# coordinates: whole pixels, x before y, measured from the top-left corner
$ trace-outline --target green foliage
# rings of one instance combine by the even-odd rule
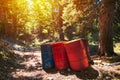
[[[32,36],[37,33],[40,38],[44,37],[43,38],[51,36],[53,37],[57,36],[55,35],[56,33],[58,34],[61,27],[60,28],[59,18],[61,18],[62,17],[63,21],[64,24],[69,24],[63,27],[64,31],[62,32],[65,32],[66,36],[73,35],[68,38],[74,38],[73,39],[86,36],[92,31],[94,19],[96,18],[96,10],[97,10],[94,4],[94,0],[92,3],[92,0],[88,1],[66,0],[58,0],[60,1],[54,0],[55,1],[51,0],[22,0],[24,1],[18,0],[13,0],[11,1],[7,1],[6,3],[7,11],[5,16],[3,17],[7,19],[6,20],[5,22],[10,24],[11,30],[7,30],[8,26],[6,26],[5,30],[7,34],[9,32],[11,36],[17,35],[15,36],[20,37],[24,37],[28,35],[32,35]],[[60,12],[60,7],[61,5],[63,9],[62,14],[62,16],[61,16],[59,12]],[[58,9],[59,11],[55,13],[55,9]]]
[[[67,32],[72,32],[67,34],[70,34],[77,38],[82,37],[86,38],[90,38],[91,35],[91,39],[93,39],[92,37],[94,32],[97,32],[98,31],[98,24],[96,23],[98,10],[99,9],[97,3],[96,5],[94,0],[84,1],[73,0],[69,0],[68,3],[67,1],[65,5],[64,3],[65,7],[66,8],[64,8],[62,17],[64,21],[64,24],[68,24],[64,27],[68,27],[64,29],[67,29]],[[94,37],[98,38],[98,34]],[[70,27],[72,26],[73,28]],[[71,33],[73,32],[74,34]],[[74,27],[74,31],[73,29]],[[97,31],[95,31],[96,29]],[[65,4],[65,1],[64,2]],[[66,30],[65,31],[66,33]]]
[[[116,2],[116,7],[114,15],[113,29],[113,38],[114,42],[120,42],[120,13],[119,15],[120,11],[120,1],[118,0]]]
[[[64,8],[62,18],[64,19],[64,23],[68,23],[71,24],[77,21],[80,15],[80,13],[76,8],[76,4],[75,6],[74,2],[71,2]]]
[[[48,34],[48,30],[47,29],[43,29],[42,32],[44,34]]]
[[[45,0],[22,0],[24,1],[18,0],[13,0],[9,1],[6,1],[6,8],[7,10],[6,14],[4,13],[6,12],[2,12],[2,13],[6,15],[3,17],[5,21],[3,21],[0,17],[1,22],[4,24],[5,24],[7,25],[3,27],[7,27],[8,22],[11,26],[10,25],[11,29],[12,32],[11,32],[8,30],[7,29],[5,30],[7,34],[8,32],[13,34],[11,34],[11,36],[15,35],[24,34],[22,33],[32,34],[32,32],[33,32],[39,28],[42,27],[44,27],[51,24],[50,20],[51,20],[52,5],[50,4],[51,3]],[[0,1],[1,4],[4,1]],[[5,8],[3,7],[3,11]],[[4,6],[5,5],[1,5],[3,6]]]
[[[120,43],[115,43],[114,49],[115,53],[120,54]]]
[[[31,36],[38,34],[37,38],[43,38],[56,37],[56,32],[58,35],[60,27],[58,19],[62,17],[63,21],[63,25],[62,27],[64,31],[63,31],[65,36],[70,37],[68,38],[73,39],[81,37],[87,38],[91,41],[97,41],[98,39],[98,24],[97,20],[98,16],[97,16],[99,8],[99,7],[96,3],[95,5],[95,0],[0,0],[0,6],[4,7],[6,7],[2,9],[6,11],[1,12],[0,15],[3,14],[2,17],[3,15],[2,19],[0,16],[0,24],[5,27],[0,28],[0,31],[8,35],[11,35],[12,37],[15,35],[20,38],[26,35],[33,35]],[[118,21],[115,26],[117,27],[113,29],[115,33],[114,34],[114,40],[119,40],[119,31],[120,25]],[[55,12],[55,8],[59,10],[60,6],[61,4],[63,9],[62,16],[60,16],[59,11],[57,12]],[[117,4],[119,5],[119,0]],[[117,17],[119,18],[119,16]],[[119,19],[117,20],[119,21]],[[11,29],[8,29],[9,28]]]
[[[0,56],[2,59],[6,59],[8,57],[3,49],[1,52],[0,50]]]

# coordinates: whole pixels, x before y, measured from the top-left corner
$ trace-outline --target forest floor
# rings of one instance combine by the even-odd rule
[[[22,45],[19,45],[19,44],[7,41],[5,41],[9,44],[7,45],[10,46],[14,52],[14,56],[0,60],[0,80],[72,80],[89,79],[95,79],[99,80],[103,79],[107,80],[114,79],[120,79],[120,56],[110,57],[103,57],[101,58],[97,56],[91,56],[91,57],[95,63],[96,64],[92,65],[88,68],[82,71],[76,72],[70,69],[62,71],[60,71],[55,69],[47,70],[46,71],[42,69],[41,53],[39,48],[37,49],[30,47],[31,48],[26,48]]]

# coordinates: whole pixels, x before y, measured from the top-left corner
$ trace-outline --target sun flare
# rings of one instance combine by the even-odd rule
[[[31,0],[27,0],[28,6],[29,9],[33,7],[33,1]]]

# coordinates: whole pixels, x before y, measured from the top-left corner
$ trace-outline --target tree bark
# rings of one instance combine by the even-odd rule
[[[63,5],[62,7],[59,3],[59,20],[58,25],[59,23],[59,32],[60,40],[64,40],[64,35],[62,27],[63,25],[62,12],[63,14]]]
[[[53,0],[52,9],[53,13],[52,11],[52,19],[54,22],[53,21],[52,26],[54,26],[53,35],[54,35],[56,31],[58,34],[58,40],[64,40],[64,35],[62,27],[63,25],[63,21],[62,17],[63,11],[63,6],[58,2],[60,1],[54,0]],[[56,12],[55,9],[59,9],[60,10]]]
[[[113,35],[112,30],[112,25],[113,19],[114,15],[113,17],[115,6],[115,1],[113,0],[103,0],[102,3],[99,15],[99,43],[98,54],[102,56],[110,56],[114,55],[113,44],[112,33]]]

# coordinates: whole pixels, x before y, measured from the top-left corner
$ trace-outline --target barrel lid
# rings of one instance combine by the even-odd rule
[[[87,40],[84,38],[80,38],[78,39],[72,40],[65,43],[66,44],[71,43],[82,40]]]

